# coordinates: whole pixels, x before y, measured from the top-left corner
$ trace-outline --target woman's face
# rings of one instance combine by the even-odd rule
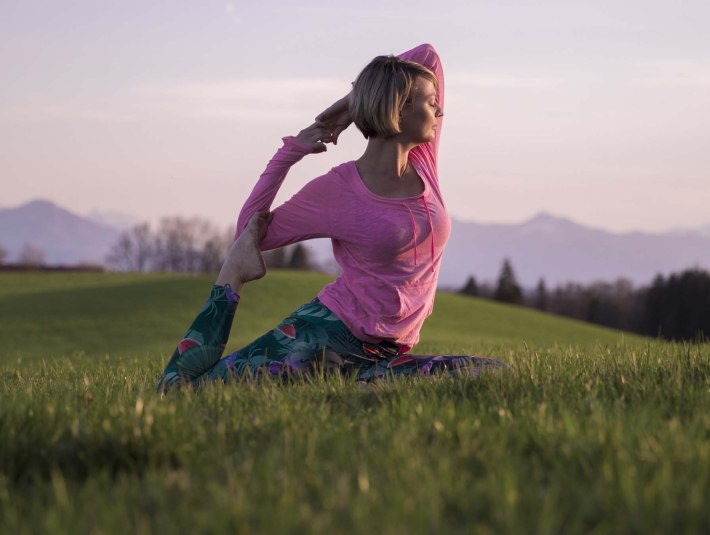
[[[402,136],[415,143],[426,143],[434,140],[436,135],[437,119],[444,114],[436,100],[436,92],[434,84],[429,80],[423,77],[418,77],[415,82],[411,102],[405,105],[402,111],[400,127]]]

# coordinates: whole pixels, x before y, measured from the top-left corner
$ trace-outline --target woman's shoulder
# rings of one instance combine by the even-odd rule
[[[335,166],[325,173],[311,180],[307,186],[325,190],[326,189],[338,188],[340,190],[352,183],[352,177],[353,175],[354,161],[345,162]]]
[[[356,175],[356,171],[355,162],[351,160],[351,161],[344,162],[331,168],[326,174],[321,177],[326,180],[342,183],[349,183]]]
[[[343,176],[347,175],[352,174],[352,168],[354,165],[354,160],[343,162],[333,167],[330,171],[332,173],[338,174],[339,176]]]

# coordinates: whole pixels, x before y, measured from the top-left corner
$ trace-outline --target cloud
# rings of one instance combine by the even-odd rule
[[[446,78],[447,88],[455,86],[469,88],[500,89],[544,89],[558,87],[563,84],[563,80],[558,78],[546,77],[539,77],[509,76],[497,74],[465,72],[460,71],[458,72],[447,73]]]
[[[710,64],[691,60],[659,60],[655,61],[645,61],[638,64],[639,68],[648,72],[640,76],[639,85],[661,87],[676,87],[691,88],[710,89]]]
[[[267,78],[263,77],[211,82],[192,82],[172,84],[156,84],[137,87],[112,100],[101,99],[99,94],[96,99],[61,103],[61,105],[38,102],[33,105],[0,106],[0,117],[16,120],[74,120],[113,123],[137,122],[147,117],[177,117],[181,118],[253,121],[276,123],[292,119],[302,121],[304,117],[314,117],[329,103],[346,94],[350,87],[350,82],[333,78],[301,78],[297,77]]]
[[[238,16],[237,11],[235,4],[231,3],[227,3],[224,8],[225,13],[233,22],[237,24],[241,22],[241,18]]]
[[[114,110],[96,109],[67,105],[59,106],[41,106],[22,106],[6,107],[0,108],[0,116],[7,119],[24,120],[66,120],[66,119],[92,122],[113,123],[131,123],[139,121],[137,114],[119,112]]]
[[[282,119],[286,117],[300,117],[306,111],[314,116],[327,102],[345,94],[349,87],[349,82],[332,78],[247,78],[214,82],[146,86],[136,89],[135,94],[141,97],[150,99],[165,112],[182,116],[210,118],[241,119]]]

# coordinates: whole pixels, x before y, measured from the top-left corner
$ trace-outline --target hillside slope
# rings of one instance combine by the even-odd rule
[[[137,355],[152,358],[166,355],[186,329],[203,302],[211,284],[212,278],[168,275],[78,274],[1,274],[0,279],[0,358],[50,357],[83,354],[90,357]],[[522,308],[440,293],[437,298],[434,314],[425,325],[417,352],[496,353],[503,357],[514,348],[543,348],[555,345],[589,346],[598,343],[614,346],[621,341],[636,343],[642,338]],[[270,329],[298,305],[314,297],[329,278],[318,274],[273,270],[266,278],[246,287],[228,349],[235,349]]]

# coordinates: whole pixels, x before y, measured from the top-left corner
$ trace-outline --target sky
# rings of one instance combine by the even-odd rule
[[[457,219],[487,223],[518,223],[544,211],[615,232],[641,231],[656,232],[709,226],[710,220],[710,3],[705,0],[526,0],[313,2],[257,1],[0,1],[0,207],[11,207],[38,198],[51,200],[77,213],[117,213],[153,222],[166,215],[200,216],[220,225],[234,225],[240,207],[284,135],[295,135],[332,102],[345,95],[358,72],[376,55],[402,52],[427,41],[435,46],[444,64],[446,84],[445,117],[439,157],[439,175],[448,210]],[[309,180],[363,153],[366,141],[353,126],[328,153],[309,156],[293,168],[276,200],[286,200]]]

